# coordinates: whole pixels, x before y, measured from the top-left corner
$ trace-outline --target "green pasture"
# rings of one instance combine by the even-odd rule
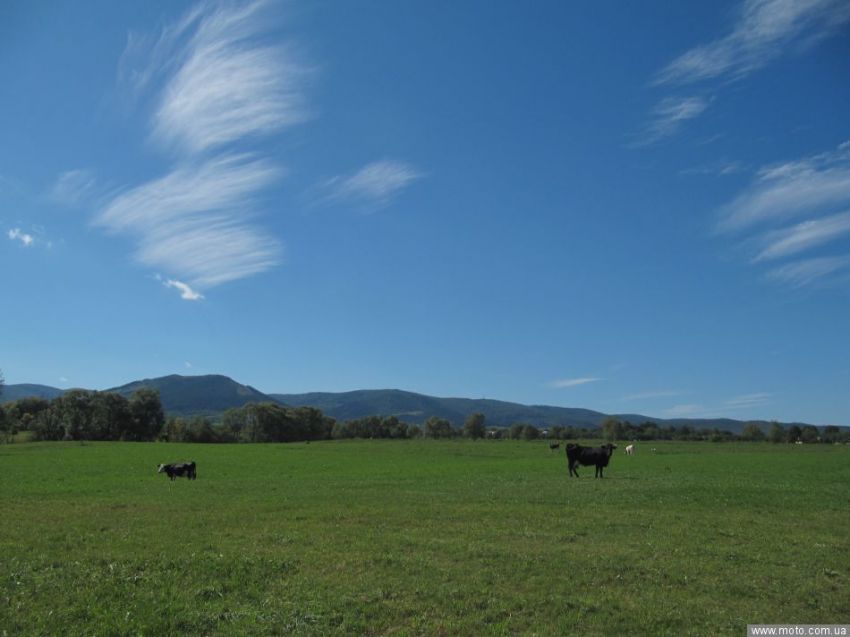
[[[188,445],[157,443],[25,443],[0,446],[0,635],[744,635],[747,623],[850,623],[850,446],[640,442],[633,458],[618,449],[602,481],[593,479],[593,467],[580,469],[581,479],[568,478],[563,448],[555,454],[544,441],[357,441],[251,445]],[[196,460],[199,479],[171,481],[155,472],[157,462]]]

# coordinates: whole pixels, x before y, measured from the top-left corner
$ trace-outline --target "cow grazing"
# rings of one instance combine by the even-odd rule
[[[552,451],[559,449],[560,445],[560,442],[550,442],[549,446],[550,450],[554,450]]]
[[[576,468],[578,464],[585,465],[595,465],[596,469],[595,477],[600,478],[604,477],[603,470],[608,464],[614,449],[617,449],[616,445],[610,443],[599,447],[584,447],[578,444],[572,443],[568,443],[566,447],[566,452],[570,476],[580,477]]]
[[[187,479],[194,480],[196,479],[196,464],[193,460],[189,462],[182,463],[160,464],[158,467],[158,473],[166,473],[172,481],[179,477],[186,477]]]
[[[635,448],[633,444],[629,444],[631,445],[626,446],[625,451],[627,455],[633,455]]]

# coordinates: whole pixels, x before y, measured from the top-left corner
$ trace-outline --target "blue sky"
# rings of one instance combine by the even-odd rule
[[[6,381],[103,389],[141,378],[170,374],[222,373],[267,392],[337,391],[391,387],[444,396],[482,397],[670,417],[771,418],[850,426],[850,4],[836,0],[755,0],[695,3],[535,2],[169,2],[6,2],[0,9],[0,266],[4,275],[0,362]]]

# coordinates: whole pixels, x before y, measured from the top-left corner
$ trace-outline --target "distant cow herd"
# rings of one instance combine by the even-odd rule
[[[604,469],[609,463],[614,450],[617,446],[610,443],[597,447],[588,447],[575,443],[567,443],[566,448],[569,476],[579,477],[577,469],[578,465],[587,466],[595,465],[595,477],[602,478]],[[194,481],[197,477],[197,467],[194,461],[158,465],[157,473],[165,473],[172,482],[180,476]],[[626,455],[633,455],[635,451],[634,443],[625,447]],[[549,444],[550,450],[554,451],[560,448],[560,442],[553,442]]]

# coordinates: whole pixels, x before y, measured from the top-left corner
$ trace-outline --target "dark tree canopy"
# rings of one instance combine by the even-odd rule
[[[148,441],[157,439],[164,423],[163,410],[157,392],[150,390],[139,390],[128,400],[119,394],[73,389],[52,400],[46,408],[44,399],[30,398],[16,401],[15,408],[23,421],[28,418],[37,440],[115,440]]]
[[[440,438],[450,438],[454,437],[456,433],[450,422],[443,418],[432,416],[425,422],[424,431],[426,437],[437,439]]]
[[[465,422],[463,431],[466,438],[477,439],[483,438],[486,434],[485,421],[485,415],[481,413],[474,413],[467,417]]]

